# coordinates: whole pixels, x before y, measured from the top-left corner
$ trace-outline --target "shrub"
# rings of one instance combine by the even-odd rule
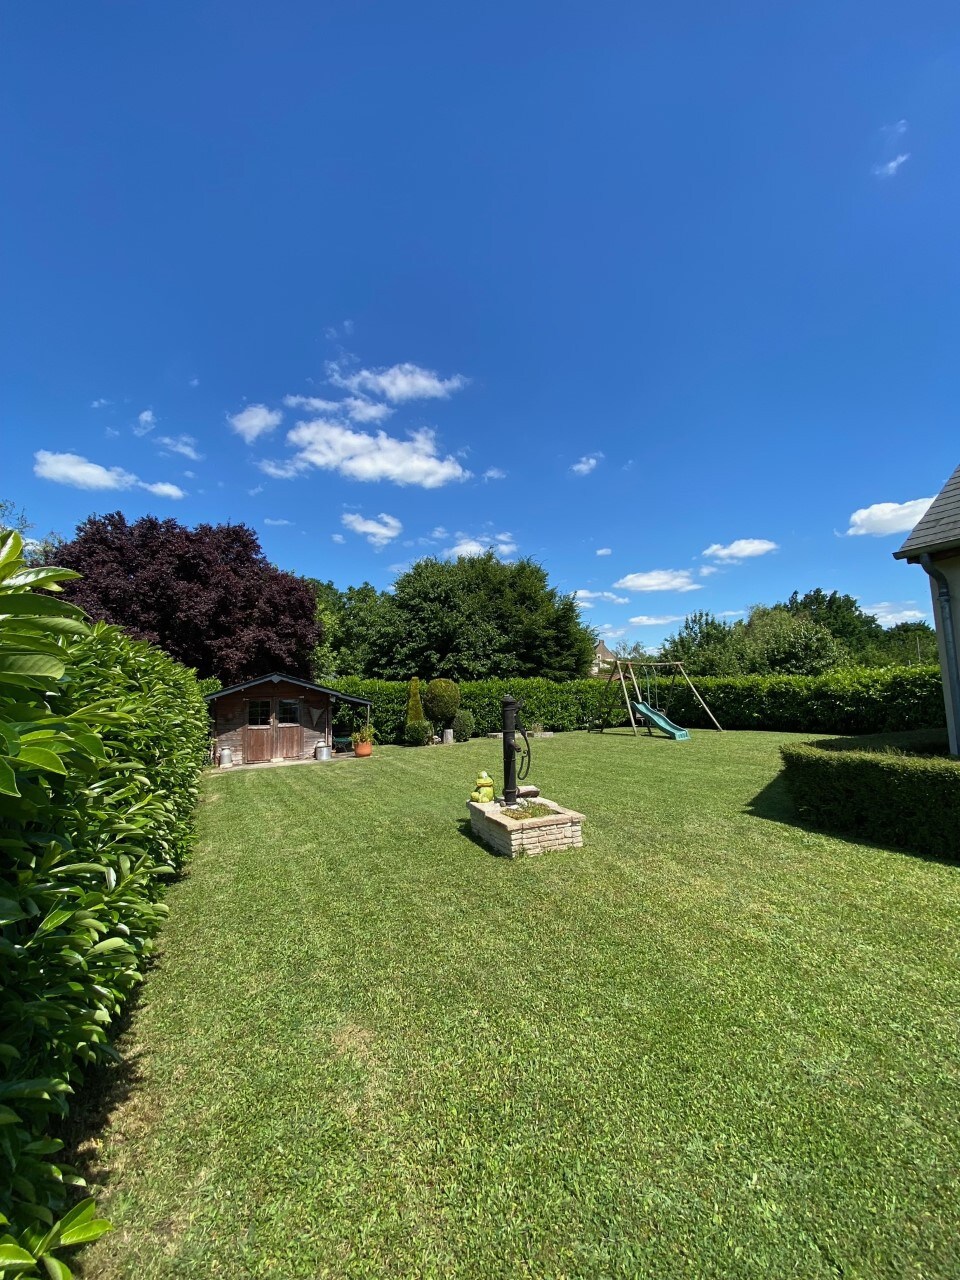
[[[16,1247],[44,1261],[49,1275],[69,1275],[54,1255],[60,1247],[96,1237],[107,1226],[93,1218],[92,1202],[85,1202],[48,1231],[65,1201],[65,1181],[82,1182],[55,1162],[61,1142],[50,1134],[86,1069],[110,1058],[109,1029],[139,981],[165,909],[158,901],[164,878],[176,872],[189,848],[198,777],[207,754],[208,715],[194,675],[161,652],[102,623],[89,630],[77,609],[31,587],[55,591],[70,572],[51,567],[24,571],[19,535],[0,540],[0,732],[5,754],[0,761],[0,955],[5,969],[0,994],[0,1096],[3,1124],[0,1152],[0,1211],[19,1235],[18,1244],[5,1240],[7,1266]]]
[[[404,741],[407,746],[424,746],[431,743],[433,735],[433,727],[430,722],[423,719],[418,721],[410,721],[406,724],[404,732]]]
[[[453,680],[439,679],[430,680],[424,691],[422,700],[425,714],[433,723],[442,727],[448,727],[460,704],[460,691],[458,686]]]
[[[419,723],[425,719],[420,693],[418,677],[413,677],[410,681],[406,712],[406,724]]]
[[[784,777],[799,817],[816,827],[926,854],[955,859],[960,855],[960,761],[874,749],[838,750],[829,744],[783,745]]]
[[[452,719],[452,730],[455,742],[464,742],[469,740],[473,735],[475,728],[475,721],[473,715],[467,710],[458,710]]]

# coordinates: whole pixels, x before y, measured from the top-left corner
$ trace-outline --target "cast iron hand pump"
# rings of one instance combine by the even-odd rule
[[[503,755],[504,773],[504,803],[508,806],[515,805],[517,798],[517,781],[525,779],[529,773],[531,758],[531,750],[526,731],[519,717],[522,704],[512,697],[505,695],[502,704]],[[519,730],[524,745],[518,746],[515,736]]]

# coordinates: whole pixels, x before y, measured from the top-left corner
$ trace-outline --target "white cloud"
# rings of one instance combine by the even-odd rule
[[[453,481],[464,481],[470,474],[454,457],[438,455],[435,434],[430,428],[421,428],[411,433],[408,439],[398,439],[379,431],[374,435],[354,430],[334,421],[319,419],[300,423],[288,433],[287,441],[298,449],[296,456],[287,462],[278,463],[267,460],[258,465],[273,478],[289,478],[312,467],[334,471],[349,478],[361,481],[389,480],[399,485],[414,485],[428,489],[437,488]]]
[[[430,537],[436,540],[442,540],[447,538],[449,532],[442,526],[436,526],[432,531]]]
[[[640,592],[667,591],[687,592],[700,589],[702,584],[694,583],[690,570],[655,570],[628,574],[614,583],[614,587]]]
[[[146,483],[148,482],[137,481],[138,485],[156,496],[174,499],[182,499],[185,495],[185,491],[177,485],[166,482]]]
[[[612,554],[612,549],[608,548],[598,548],[595,553],[598,556],[608,556]]]
[[[506,472],[496,467],[491,467],[484,472],[482,478],[485,480],[501,480],[506,478]]]
[[[107,468],[72,453],[55,453],[42,450],[35,453],[34,473],[41,478],[83,489],[98,490],[120,490],[135,487],[138,482],[136,476],[118,467]]]
[[[491,549],[501,558],[507,558],[517,551],[517,544],[512,534],[506,532],[488,535],[473,536],[462,532],[454,534],[455,544],[443,550],[443,555],[448,558],[481,556]]]
[[[150,433],[154,429],[157,424],[156,417],[152,409],[147,409],[139,413],[137,421],[138,425],[133,428],[134,435],[143,436]]]
[[[610,603],[621,604],[629,603],[629,597],[619,596],[609,591],[593,591],[585,589],[577,589],[573,594],[578,602],[593,600],[602,600]]]
[[[638,615],[629,619],[630,624],[638,626],[656,626],[667,625],[681,621],[683,621],[684,615]]]
[[[257,463],[258,468],[273,479],[289,479],[293,478],[309,469],[309,463],[299,459],[293,459],[283,462],[276,462],[265,458]]]
[[[904,152],[899,154],[888,162],[875,164],[872,168],[872,172],[876,177],[888,178],[896,176],[900,168],[910,157],[911,152]]]
[[[862,606],[865,613],[874,615],[883,627],[891,627],[902,623],[926,621],[928,617],[927,613],[917,609],[915,600],[902,602],[882,602]]]
[[[767,539],[748,538],[736,540],[727,545],[715,543],[706,548],[702,554],[727,563],[737,563],[745,559],[758,557],[780,549],[776,543]]]
[[[198,386],[200,381],[198,377],[194,377],[189,380],[188,385],[194,388]]]
[[[35,453],[34,473],[39,477],[58,483],[85,490],[127,490],[139,487],[158,496],[179,499],[186,495],[178,486],[165,482],[149,483],[141,481],[136,475],[118,467],[105,467],[73,453],[58,453],[42,450]]]
[[[626,627],[615,627],[610,624],[603,624],[595,628],[601,638],[605,640],[614,640],[622,638],[626,635]]]
[[[232,429],[243,438],[247,444],[251,444],[262,435],[275,429],[282,420],[282,413],[278,410],[272,410],[261,403],[248,406],[237,414],[227,416],[227,420]]]
[[[188,435],[182,435],[175,437],[164,436],[155,438],[156,444],[170,451],[186,457],[194,461],[202,460],[203,456],[196,449],[196,439]]]
[[[298,395],[287,395],[283,397],[283,402],[286,407],[304,409],[310,412],[337,412],[341,402],[322,398]]]
[[[454,392],[467,385],[468,379],[458,374],[444,380],[435,371],[423,368],[409,362],[400,363],[388,368],[374,369],[363,368],[352,374],[344,374],[337,362],[330,362],[326,367],[331,384],[352,392],[382,396],[393,403],[422,399],[446,399]]]
[[[287,519],[283,518],[274,519],[274,518],[265,517],[263,521],[264,525],[273,527],[292,526],[293,522]]]
[[[332,542],[339,544],[344,544],[346,540],[343,534],[335,533],[331,535]]]
[[[109,399],[103,398],[97,398],[92,401],[90,405],[90,409],[97,409],[108,406],[112,403]]]
[[[258,484],[258,485],[252,488],[247,491],[249,496],[256,496],[264,491],[264,487],[262,484]]]
[[[735,618],[744,616],[745,610],[729,610],[720,612],[717,616],[727,618]]]
[[[603,459],[603,453],[599,452],[581,457],[577,462],[571,465],[570,469],[574,474],[581,475],[588,475],[595,469],[599,461]]]
[[[283,396],[283,403],[289,408],[303,408],[311,413],[333,413],[347,417],[354,422],[383,422],[393,411],[388,404],[377,404],[363,396],[348,396],[340,401],[330,401],[319,396]]]
[[[385,404],[374,402],[362,397],[348,397],[341,403],[350,420],[360,423],[380,422],[391,416],[394,410]]]
[[[717,566],[705,565],[699,568],[698,572],[700,577],[705,577],[710,576],[718,572]]]
[[[904,503],[878,503],[854,511],[850,517],[847,536],[859,536],[863,535],[882,536],[889,534],[907,532],[913,529],[933,502],[933,497],[913,499]]]
[[[342,522],[345,527],[358,534],[363,535],[372,546],[379,549],[398,537],[404,527],[398,518],[382,512],[375,518],[367,518],[355,513],[345,513],[342,517]]]

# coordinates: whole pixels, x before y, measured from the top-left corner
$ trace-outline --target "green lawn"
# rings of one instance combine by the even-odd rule
[[[461,830],[465,802],[480,767],[499,776],[499,743],[484,740],[445,749],[378,748],[371,760],[221,774],[208,779],[191,874],[171,889],[162,950],[123,1046],[136,1076],[99,1137],[105,1208],[118,1229],[85,1255],[86,1277],[477,1277],[956,1277],[960,1272],[960,1045],[960,869],[795,828],[775,778],[783,734],[697,733],[689,744],[611,734],[569,734],[534,743],[533,777],[548,795],[587,814],[584,849],[511,862],[488,855]]]

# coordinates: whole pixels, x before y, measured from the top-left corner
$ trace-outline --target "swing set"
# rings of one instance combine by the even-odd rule
[[[673,740],[682,741],[690,739],[689,731],[673,723],[667,716],[677,677],[682,677],[718,731],[723,731],[721,726],[679,661],[662,661],[636,662],[632,660],[616,659],[611,668],[607,682],[608,691],[613,681],[618,680],[635,737],[643,726],[652,737],[654,726]],[[660,671],[670,672],[670,682],[661,706]],[[607,725],[605,716],[594,728],[601,733]],[[637,665],[641,668],[639,683],[634,669]],[[645,698],[641,691],[641,683],[644,687]],[[613,710],[608,701],[608,712]]]

